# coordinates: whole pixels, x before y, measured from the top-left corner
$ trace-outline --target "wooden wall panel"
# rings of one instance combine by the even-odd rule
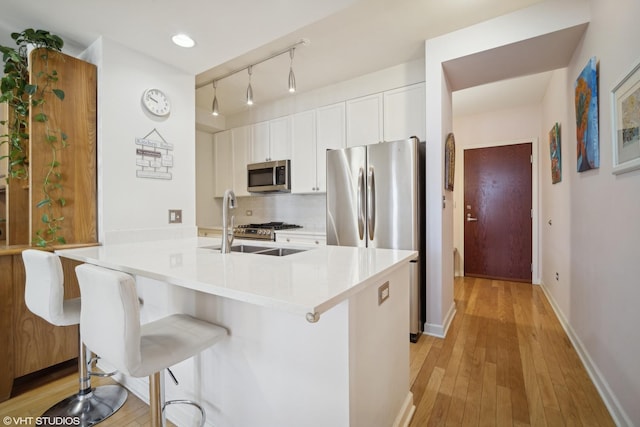
[[[13,179],[9,181],[6,190],[6,217],[7,221],[6,226],[6,245],[18,245],[29,244],[30,239],[29,204],[29,193],[28,180],[24,179]],[[7,111],[8,119],[11,119],[11,112]]]
[[[6,256],[0,256],[0,368],[0,402],[5,400],[10,397],[14,377],[13,360],[13,327],[13,281],[12,260],[13,256],[10,255]]]
[[[94,65],[61,53],[47,52],[48,58],[44,60],[40,48],[31,52],[31,77],[34,83],[38,83],[37,76],[41,71],[57,69],[59,78],[57,88],[62,89],[66,95],[62,101],[50,93],[45,99],[45,113],[49,118],[47,124],[50,129],[58,129],[68,135],[68,146],[57,153],[63,176],[64,197],[67,203],[62,212],[64,218],[62,234],[68,243],[85,243],[97,241],[97,183],[96,179],[97,85],[97,70]],[[51,152],[44,141],[46,137],[46,126],[31,120],[30,124],[31,182],[32,230],[31,235],[35,236],[36,230],[45,228],[41,220],[43,209],[37,208],[37,204],[43,199],[42,185],[47,169],[46,165],[51,162]],[[35,117],[32,111],[31,118]]]
[[[15,377],[22,376],[59,363],[69,360],[78,356],[78,326],[59,327],[52,325],[30,312],[26,306],[24,299],[25,272],[21,255],[14,255],[13,260],[14,336],[14,355]],[[74,274],[65,276],[65,283],[68,276],[70,292],[72,293]],[[66,271],[69,271],[69,264]]]

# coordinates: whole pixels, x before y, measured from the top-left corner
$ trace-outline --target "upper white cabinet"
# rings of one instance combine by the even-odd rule
[[[385,141],[390,141],[406,139],[412,136],[418,136],[421,141],[426,140],[426,133],[425,124],[426,120],[425,101],[425,87],[424,83],[420,83],[384,92],[384,121],[383,125]]]
[[[346,131],[345,108],[345,102],[338,103],[316,109],[316,185],[317,191],[326,192],[326,151],[330,149],[340,149],[346,147]]]
[[[262,122],[251,125],[250,154],[251,163],[257,163],[267,161],[270,153],[269,143],[270,145],[269,130],[269,122]]]
[[[247,196],[250,194],[247,190],[247,165],[250,159],[250,150],[251,130],[250,126],[245,126],[231,129],[232,139],[233,167],[233,189],[236,196]]]
[[[291,116],[287,116],[269,121],[270,153],[269,160],[283,160],[290,159],[291,155]]]
[[[346,128],[347,132],[346,143],[348,147],[372,144],[378,143],[383,140],[383,93],[376,94],[350,100],[346,102]]]
[[[250,155],[251,163],[257,163],[272,160],[285,160],[290,158],[291,148],[291,116],[287,116],[280,118],[255,124],[251,126],[251,153]]]
[[[292,193],[308,193],[317,191],[316,160],[316,116],[314,110],[296,114],[292,116],[292,123],[291,127],[292,131],[291,180],[291,189]]]
[[[232,134],[230,130],[219,132],[214,135],[214,174],[215,180],[214,193],[214,197],[223,197],[225,190],[233,188],[233,159],[232,138]]]
[[[292,116],[292,162],[291,169],[292,193],[313,193],[326,191],[326,153],[327,149],[345,148],[345,103],[341,102],[314,110],[301,113]]]

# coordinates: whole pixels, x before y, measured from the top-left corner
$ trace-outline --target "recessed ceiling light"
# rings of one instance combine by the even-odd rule
[[[194,46],[195,42],[192,38],[185,34],[181,33],[182,34],[177,34],[172,37],[172,41],[177,45],[181,47],[190,48]]]

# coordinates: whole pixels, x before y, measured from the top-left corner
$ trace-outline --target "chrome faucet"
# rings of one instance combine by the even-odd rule
[[[228,218],[230,209],[235,209],[236,205],[236,198],[234,193],[232,189],[227,189],[224,194],[223,198],[222,217],[223,228],[222,235],[222,240],[221,253],[230,253],[230,249],[234,238],[233,234],[234,222],[234,216],[232,215],[230,220],[231,224],[231,229],[229,229],[229,220]]]

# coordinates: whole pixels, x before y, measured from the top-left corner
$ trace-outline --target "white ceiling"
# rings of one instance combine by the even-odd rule
[[[196,84],[203,83],[235,69],[247,66],[304,38],[310,41],[309,45],[297,48],[293,64],[299,92],[307,91],[399,64],[424,57],[424,40],[529,6],[542,0],[237,0],[233,1],[213,0],[91,0],[59,0],[45,5],[41,0],[2,0],[2,14],[0,18],[0,44],[13,45],[8,33],[31,27],[49,30],[65,39],[68,52],[79,52],[99,37],[104,36],[173,65],[196,76]],[[286,54],[254,67],[252,81],[256,103],[265,103],[287,95],[289,58]],[[248,78],[245,71],[218,82],[218,97],[222,113],[228,115],[248,108],[243,101]],[[538,102],[549,78],[537,76],[522,85],[512,80],[503,92],[520,102]],[[177,48],[169,39],[177,32],[185,32],[196,40],[196,47],[189,49]],[[213,95],[213,86],[208,85],[196,91],[196,105],[210,109]],[[471,110],[473,95],[468,96],[468,105],[464,106],[465,97],[462,90],[454,96],[454,113]],[[506,96],[485,96],[484,101],[477,104],[484,109],[501,108],[490,104]],[[545,50],[563,56],[565,52],[547,44]],[[520,74],[531,74],[542,70],[531,69]],[[460,89],[475,85],[458,83]],[[452,64],[448,72],[455,73],[456,64]]]

